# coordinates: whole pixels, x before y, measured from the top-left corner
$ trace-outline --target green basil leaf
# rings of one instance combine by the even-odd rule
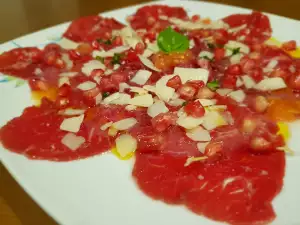
[[[175,31],[170,27],[167,28],[159,33],[157,41],[159,47],[161,51],[168,53],[173,52],[182,52],[186,51],[189,47],[189,39],[185,36]]]
[[[219,88],[220,86],[219,82],[216,80],[213,81],[208,83],[207,82],[207,87],[211,89],[211,90],[215,90]]]
[[[232,50],[232,55],[236,55],[236,54],[240,53],[240,47],[237,48],[233,49]]]
[[[108,92],[104,92],[103,94],[102,92],[102,97],[105,98],[109,96],[111,94]]]
[[[115,53],[112,59],[111,63],[112,65],[119,64],[120,64],[121,59],[122,55],[118,53]]]

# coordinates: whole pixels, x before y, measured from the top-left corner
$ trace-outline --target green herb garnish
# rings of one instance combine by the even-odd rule
[[[220,86],[219,82],[216,80],[213,81],[208,83],[207,82],[207,87],[211,89],[211,90],[215,90],[219,88]]]
[[[109,96],[111,94],[108,92],[104,92],[102,95],[103,98],[105,98]]]
[[[182,105],[182,106],[186,106],[187,104],[187,102],[183,102]]]
[[[240,47],[233,49],[232,50],[232,55],[235,55],[240,53]]]
[[[99,56],[96,56],[95,59],[103,63],[104,63],[104,58]]]
[[[182,52],[186,51],[189,47],[189,40],[186,36],[179,33],[175,31],[170,27],[167,28],[159,33],[157,41],[158,47],[159,47],[161,51],[168,53],[173,52]]]
[[[111,45],[113,40],[108,39],[108,40],[101,39],[97,39],[98,44],[99,43],[103,43],[107,45]]]
[[[207,43],[207,47],[210,49],[215,49],[216,46],[215,45],[211,43]]]
[[[118,64],[120,64],[121,59],[122,55],[118,53],[115,53],[113,57],[112,58],[111,64],[113,65]]]

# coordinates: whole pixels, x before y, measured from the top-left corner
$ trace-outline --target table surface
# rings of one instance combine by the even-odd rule
[[[0,25],[0,30],[2,30],[0,37],[0,43],[4,42],[22,35],[36,31],[40,29],[64,22],[82,16],[94,14],[133,4],[137,4],[146,1],[142,0],[115,0],[105,1],[105,5],[102,0],[53,0],[49,1],[31,0],[13,0],[9,1],[0,1],[0,18],[2,18]],[[54,220],[47,215],[22,189],[11,176],[4,167],[0,163],[0,222],[4,225],[34,225],[39,224],[48,225],[52,225],[56,224]],[[272,13],[300,20],[300,0],[213,0],[212,2],[217,2],[225,4],[234,5]],[[8,23],[4,22],[6,18],[10,21]]]

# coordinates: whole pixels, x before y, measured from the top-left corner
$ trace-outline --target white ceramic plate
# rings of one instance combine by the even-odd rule
[[[96,224],[109,225],[151,225],[155,224],[159,225],[166,224],[179,225],[186,224],[190,225],[207,224],[221,224],[197,215],[180,206],[171,206],[161,202],[154,201],[146,196],[136,187],[131,175],[132,162],[119,160],[111,154],[107,154],[81,160],[63,163],[29,160],[23,156],[9,152],[0,147],[0,157],[3,163],[15,178],[37,203],[59,223],[69,225],[92,225]],[[287,164],[284,188],[274,202],[277,219],[271,224],[284,225],[300,225],[298,205],[300,201],[300,181],[299,177],[300,167],[300,141],[296,136],[296,129],[300,127],[300,123],[293,123],[291,127],[293,136],[289,144],[291,148],[297,151],[295,156],[291,157],[287,156]],[[1,105],[0,116],[0,127],[12,118],[19,115],[25,107],[31,105],[30,93],[28,85],[17,80],[6,82],[6,78],[0,75],[0,101]],[[199,14],[204,17],[219,18],[235,13],[248,13],[249,10],[233,7],[200,2],[172,0],[161,2],[168,5],[185,7],[190,14]],[[60,25],[37,32],[0,45],[0,52],[20,46],[42,46],[57,39],[67,27],[69,23]],[[300,41],[300,22],[270,14],[270,18],[274,32],[274,36],[281,40],[296,40]],[[139,6],[135,6],[105,13],[102,15],[113,17],[124,22],[127,15],[134,13]]]

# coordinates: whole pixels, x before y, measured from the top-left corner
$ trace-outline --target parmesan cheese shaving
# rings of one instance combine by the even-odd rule
[[[72,133],[68,133],[62,138],[61,143],[67,147],[71,150],[74,151],[78,149],[85,141],[85,138],[81,136],[76,136],[76,135]]]
[[[79,131],[84,118],[84,115],[80,115],[80,116],[68,118],[64,119],[60,126],[60,129],[66,131],[70,132],[74,132],[75,133]]]
[[[166,106],[164,102],[159,100],[159,101],[156,102],[147,109],[147,114],[151,117],[153,118],[154,117],[162,113],[165,113],[169,111],[169,110]]]
[[[115,129],[120,130],[127,130],[134,126],[137,122],[138,121],[134,118],[127,118],[122,120],[121,120],[114,123],[112,125]]]
[[[131,80],[131,82],[135,83],[139,85],[143,85],[147,82],[150,77],[152,73],[150,71],[144,70],[139,70]]]
[[[152,61],[145,57],[141,55],[138,55],[139,58],[142,63],[147,67],[155,71],[160,72],[160,69],[156,68],[152,62]]]

